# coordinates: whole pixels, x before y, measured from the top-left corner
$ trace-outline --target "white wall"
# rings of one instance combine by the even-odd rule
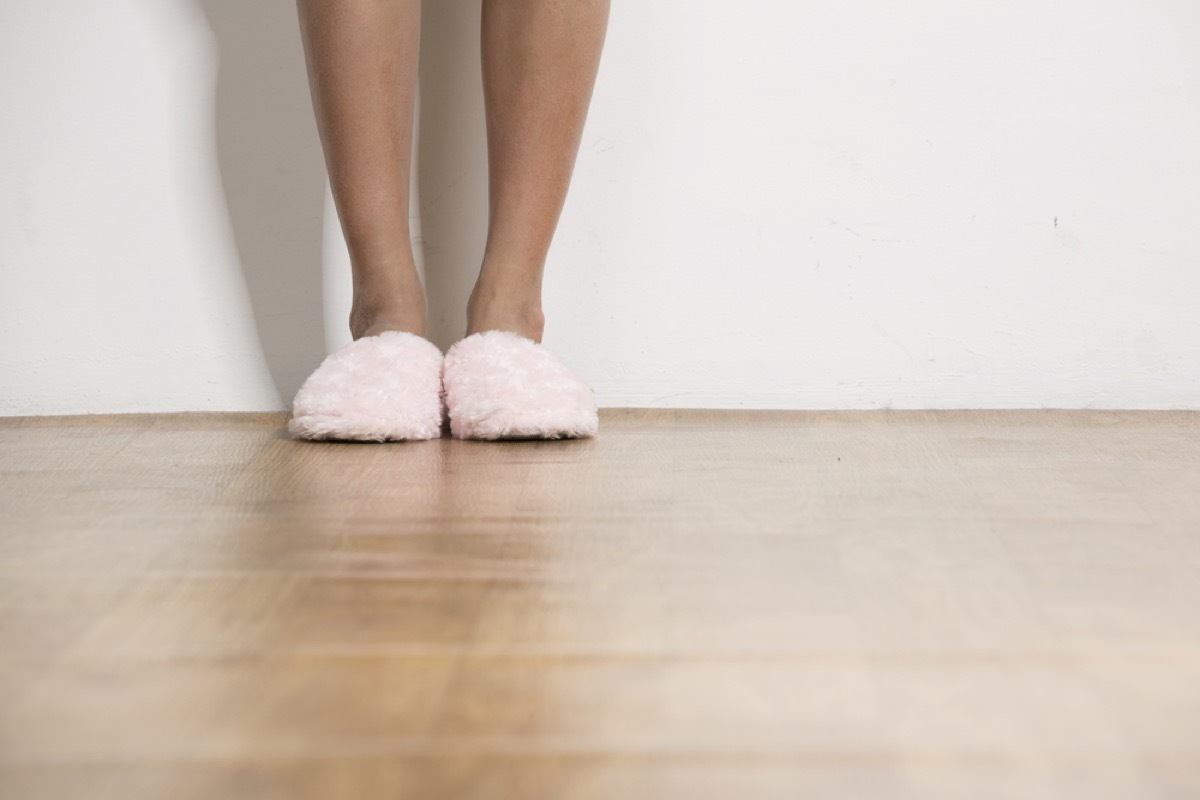
[[[796,3],[791,0],[615,0],[609,40],[580,160],[547,279],[548,344],[595,386],[602,405],[822,408],[925,407],[1200,407],[1200,5],[1193,0],[927,0]],[[0,414],[279,409],[326,351],[347,341],[348,275],[315,136],[291,0],[4,0],[0,19]],[[462,332],[464,300],[483,244],[484,163],[477,52],[478,0],[429,0],[426,9],[417,206],[435,340],[446,347]]]

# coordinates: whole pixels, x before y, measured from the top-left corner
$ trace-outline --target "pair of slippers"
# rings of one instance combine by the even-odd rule
[[[288,432],[302,439],[368,441],[438,439],[448,416],[451,436],[461,439],[555,439],[594,436],[599,424],[593,392],[540,343],[513,333],[495,330],[473,334],[455,344],[444,356],[435,344],[412,333],[393,331],[359,339],[330,354],[298,390]]]

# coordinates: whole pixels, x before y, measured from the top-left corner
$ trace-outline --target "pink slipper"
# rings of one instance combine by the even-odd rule
[[[598,413],[592,390],[580,381],[563,363],[540,344],[512,332],[493,330],[470,335],[451,347],[445,358],[443,380],[452,436],[461,439],[555,439],[593,436],[598,428]]]
[[[288,431],[298,438],[370,441],[433,439],[440,436],[443,413],[441,390],[442,351],[428,340],[407,332],[392,331],[356,340],[329,355],[301,386],[295,398]]]

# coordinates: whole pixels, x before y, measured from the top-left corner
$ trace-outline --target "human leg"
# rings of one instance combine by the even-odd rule
[[[442,389],[442,352],[424,337],[426,308],[423,289],[416,271],[409,231],[409,182],[420,21],[420,0],[297,0],[315,113],[335,202],[350,254],[354,290],[350,326],[354,341],[328,355],[297,391],[288,430],[297,438],[372,441],[431,439],[440,436],[443,418]]]
[[[349,251],[353,280],[353,301],[349,327],[355,340],[393,330],[425,335],[426,305],[412,250],[409,223],[409,194],[413,120],[420,33],[420,0],[297,0],[314,109],[336,206]]]
[[[610,0],[483,0],[482,50],[489,161],[489,226],[482,268],[468,304],[468,334],[489,330],[508,330],[540,343],[544,325],[540,294],[545,260],[566,197],[589,106],[607,25]]]
[[[486,439],[587,437],[597,433],[598,415],[593,391],[540,343],[544,325],[540,294],[545,260],[565,200],[593,88],[608,17],[609,0],[484,0],[482,46],[489,160],[489,228],[481,271],[468,303],[468,335],[452,347],[444,359],[443,381],[452,435],[459,438]]]

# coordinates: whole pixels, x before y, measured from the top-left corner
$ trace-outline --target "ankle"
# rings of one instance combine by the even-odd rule
[[[394,268],[384,269],[376,265],[372,271],[357,269],[354,274],[352,307],[349,318],[350,331],[355,340],[387,331],[404,331],[425,337],[426,321],[426,303],[423,287],[414,267],[409,264]]]
[[[468,324],[467,335],[490,330],[501,330],[516,333],[537,342],[541,341],[545,325],[541,299],[543,262],[524,259],[501,258],[490,252],[485,255],[478,278],[469,298],[467,310]]]
[[[490,293],[481,292],[478,287],[468,300],[467,319],[468,317],[467,335],[490,330],[499,330],[512,332],[537,342],[541,341],[544,331],[545,321],[541,306],[540,298],[518,297],[506,297]]]
[[[389,331],[403,331],[424,337],[426,333],[426,310],[424,296],[385,296],[356,293],[349,317],[350,332],[355,340]]]

